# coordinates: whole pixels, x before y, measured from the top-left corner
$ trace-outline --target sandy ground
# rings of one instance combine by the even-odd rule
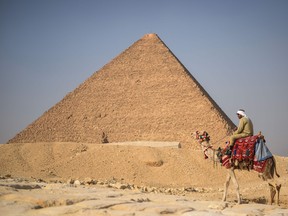
[[[288,158],[276,156],[277,166],[278,171],[281,176],[277,181],[282,184],[280,199],[280,206],[274,205],[267,205],[269,191],[267,183],[258,178],[257,173],[252,171],[235,171],[240,185],[240,191],[244,205],[236,205],[236,195],[232,184],[230,188],[227,202],[221,202],[223,187],[226,176],[226,170],[219,165],[214,167],[212,161],[204,160],[203,153],[199,150],[193,150],[189,148],[175,148],[176,142],[171,146],[165,142],[166,147],[154,147],[142,145],[124,145],[73,143],[26,143],[24,144],[8,144],[0,145],[0,174],[2,178],[0,182],[0,212],[4,212],[4,215],[116,215],[163,215],[167,214],[174,215],[288,215],[288,175],[287,170]]]

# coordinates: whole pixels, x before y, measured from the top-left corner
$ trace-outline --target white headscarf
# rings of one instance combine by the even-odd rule
[[[238,114],[244,117],[247,117],[247,115],[246,115],[244,110],[240,109],[237,111],[237,115]]]

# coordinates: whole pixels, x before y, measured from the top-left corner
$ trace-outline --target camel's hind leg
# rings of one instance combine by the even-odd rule
[[[276,193],[277,194],[276,198],[277,200],[276,204],[279,205],[279,201],[280,195],[281,184],[277,184],[277,180],[274,179],[274,171],[278,178],[280,177],[278,173],[277,174],[275,158],[273,156],[272,158],[267,160],[267,165],[266,163],[265,169],[262,175],[263,180],[268,180],[268,184],[270,189],[270,204],[273,204]]]
[[[272,205],[274,201],[275,196],[277,193],[277,197],[276,197],[277,199],[276,204],[279,205],[280,195],[281,184],[277,185],[279,184],[275,184],[275,186],[270,183],[267,184],[269,184],[270,192],[270,202],[268,202]]]
[[[281,184],[277,185],[279,184],[276,184],[277,198],[277,205],[279,205],[280,201],[279,202],[280,198],[280,194]]]
[[[270,195],[270,200],[269,204],[271,204],[272,205],[274,201],[274,198],[276,194],[276,190],[274,186],[275,185],[273,185],[269,183]]]

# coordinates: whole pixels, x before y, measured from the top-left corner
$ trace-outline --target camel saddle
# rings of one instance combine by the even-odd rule
[[[255,146],[259,138],[258,134],[255,136],[251,136],[237,139],[234,144],[233,149],[231,150],[228,145],[222,150],[220,150],[220,154],[217,156],[222,159],[220,159],[222,165],[227,168],[230,168],[232,164],[230,164],[236,162],[234,161],[240,162],[244,161],[247,166],[249,166],[251,170],[252,168],[254,159],[255,151]]]
[[[236,162],[245,162],[241,164],[243,169],[254,170],[261,173],[263,172],[268,158],[273,157],[272,153],[270,152],[265,143],[265,140],[261,133],[259,135],[251,136],[243,138],[237,139],[233,147],[232,151],[230,150],[228,144],[222,151],[220,147],[220,151],[217,155],[220,159],[222,165],[226,168],[230,168]],[[230,151],[229,155],[226,153]]]
[[[253,136],[249,136],[244,138],[240,138],[236,140],[232,150],[231,159],[234,160],[238,160],[239,162],[244,161],[252,161],[254,160],[255,150],[255,144],[257,143],[259,136],[257,135]]]

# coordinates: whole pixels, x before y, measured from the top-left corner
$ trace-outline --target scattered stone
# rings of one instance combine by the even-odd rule
[[[159,214],[163,215],[161,214],[166,214],[164,215],[169,214],[175,214],[177,211],[177,209],[172,209],[168,208],[164,210],[160,210],[159,213]]]
[[[39,179],[35,179],[36,182],[41,183],[47,182],[46,181],[40,178]]]
[[[10,185],[6,185],[8,186],[15,189],[22,190],[30,190],[37,189],[41,189],[41,186],[37,184],[8,184]]]
[[[148,202],[152,201],[148,198],[137,198],[139,199],[134,200],[136,199],[131,199],[131,201],[136,202],[142,203],[143,202]]]
[[[81,185],[81,182],[79,180],[75,180],[73,184],[79,186],[77,185]]]
[[[228,208],[228,203],[224,202],[222,203],[213,203],[209,205],[208,206],[209,209],[213,209],[222,210],[226,208],[227,206]]]
[[[183,189],[188,192],[196,192],[198,191],[194,188],[191,187]]]
[[[74,181],[76,180],[72,179],[68,179],[67,182],[67,184],[74,184]]]
[[[102,181],[98,181],[97,184],[99,185],[103,185],[106,184]]]
[[[89,177],[88,177],[84,179],[84,184],[86,185],[90,185],[95,184],[96,181]]]
[[[11,174],[7,174],[3,177],[6,178],[11,178],[12,177]]]
[[[159,160],[157,161],[150,161],[146,162],[146,165],[153,167],[159,167],[163,165],[164,164],[163,160]]]

